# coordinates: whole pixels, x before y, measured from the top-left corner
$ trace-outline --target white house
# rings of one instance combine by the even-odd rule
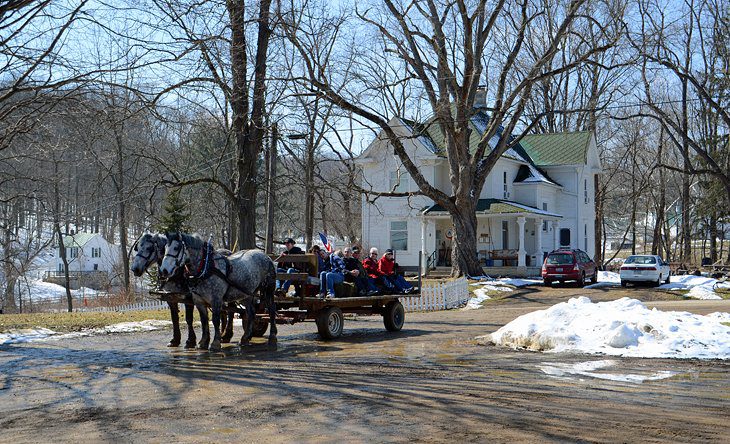
[[[485,266],[534,267],[541,263],[545,253],[562,246],[581,249],[594,256],[594,187],[596,175],[602,171],[594,135],[589,132],[526,135],[519,143],[505,153],[490,173],[480,194],[477,208],[478,236],[477,253]],[[362,235],[364,247],[393,248],[400,265],[412,267],[418,266],[418,253],[422,252],[429,265],[449,265],[453,225],[447,212],[427,197],[419,196],[410,198],[397,197],[379,198],[370,204],[365,197],[362,202]],[[402,138],[404,146],[425,177],[435,187],[451,195],[448,160],[445,156],[445,145],[437,125],[422,124],[394,118],[389,123]],[[363,174],[363,186],[378,191],[416,191],[417,187],[407,174],[385,135],[381,133],[358,158]],[[471,119],[472,132],[471,143],[475,147],[487,127],[488,115],[480,109]],[[490,143],[493,148],[499,140],[496,135]]]
[[[73,276],[74,281],[71,287],[83,286],[92,287],[110,282],[118,271],[121,255],[120,247],[108,242],[99,233],[78,233],[63,236],[69,270],[69,274]],[[56,247],[53,260],[49,262],[49,270],[46,274],[46,281],[56,282],[63,274],[63,262],[60,256],[60,249]]]

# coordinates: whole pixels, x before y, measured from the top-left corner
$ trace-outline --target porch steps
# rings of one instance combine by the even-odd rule
[[[447,278],[451,276],[451,267],[446,267],[440,266],[442,267],[435,267],[435,269],[429,270],[428,275],[429,278],[439,279],[442,278]]]

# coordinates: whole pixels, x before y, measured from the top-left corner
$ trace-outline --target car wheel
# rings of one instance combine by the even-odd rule
[[[670,282],[670,280],[671,274],[668,274],[666,280],[665,279],[665,284],[669,284]]]
[[[653,282],[653,286],[658,287],[660,286],[662,282],[662,278],[661,274],[660,274],[656,282]]]
[[[593,275],[590,280],[591,284],[596,284],[598,281],[597,270],[595,270]]]
[[[552,282],[548,280],[544,280],[544,286],[549,287],[551,287],[552,283]]]
[[[627,286],[627,282],[622,280],[621,281],[620,283],[621,287],[625,287]]]
[[[579,287],[584,287],[585,285],[585,274],[583,273],[582,272],[581,276],[577,282]]]

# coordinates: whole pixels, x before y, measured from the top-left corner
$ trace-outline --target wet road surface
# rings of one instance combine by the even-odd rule
[[[661,309],[698,312],[730,311],[730,301],[661,301],[672,298],[650,289],[615,290],[551,289],[536,287],[515,292],[506,300],[478,310],[407,314],[403,332],[387,333],[379,317],[346,319],[343,337],[331,342],[319,342],[313,322],[279,328],[279,349],[267,351],[263,338],[245,350],[229,343],[220,353],[165,348],[170,331],[89,337],[0,347],[0,442],[199,442],[204,441],[343,442],[442,442],[446,441],[543,442],[587,441],[600,442],[730,442],[730,362],[714,361],[621,358],[527,352],[476,344],[474,337],[491,332],[523,313],[547,307],[577,294],[590,296],[594,301],[614,299],[626,295],[651,301]],[[637,383],[552,371],[602,359],[610,362],[604,373],[645,377],[671,371],[671,377]]]

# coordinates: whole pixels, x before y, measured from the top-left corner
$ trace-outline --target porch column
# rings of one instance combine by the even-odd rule
[[[518,231],[518,267],[525,267],[526,265],[525,256],[526,252],[524,248],[524,228],[526,220],[523,216],[517,217]]]
[[[419,271],[424,276],[427,272],[427,268],[426,261],[428,256],[427,255],[426,239],[427,223],[428,223],[424,215],[421,219],[421,267]]]
[[[557,249],[560,247],[559,240],[559,230],[558,225],[559,227],[558,221],[553,221],[552,226],[554,234],[554,248],[552,249]]]
[[[542,265],[542,259],[543,255],[542,250],[542,227],[543,221],[541,218],[537,218],[534,220],[535,226],[535,236],[536,234],[535,243],[535,249],[536,249],[535,253],[536,265]]]

